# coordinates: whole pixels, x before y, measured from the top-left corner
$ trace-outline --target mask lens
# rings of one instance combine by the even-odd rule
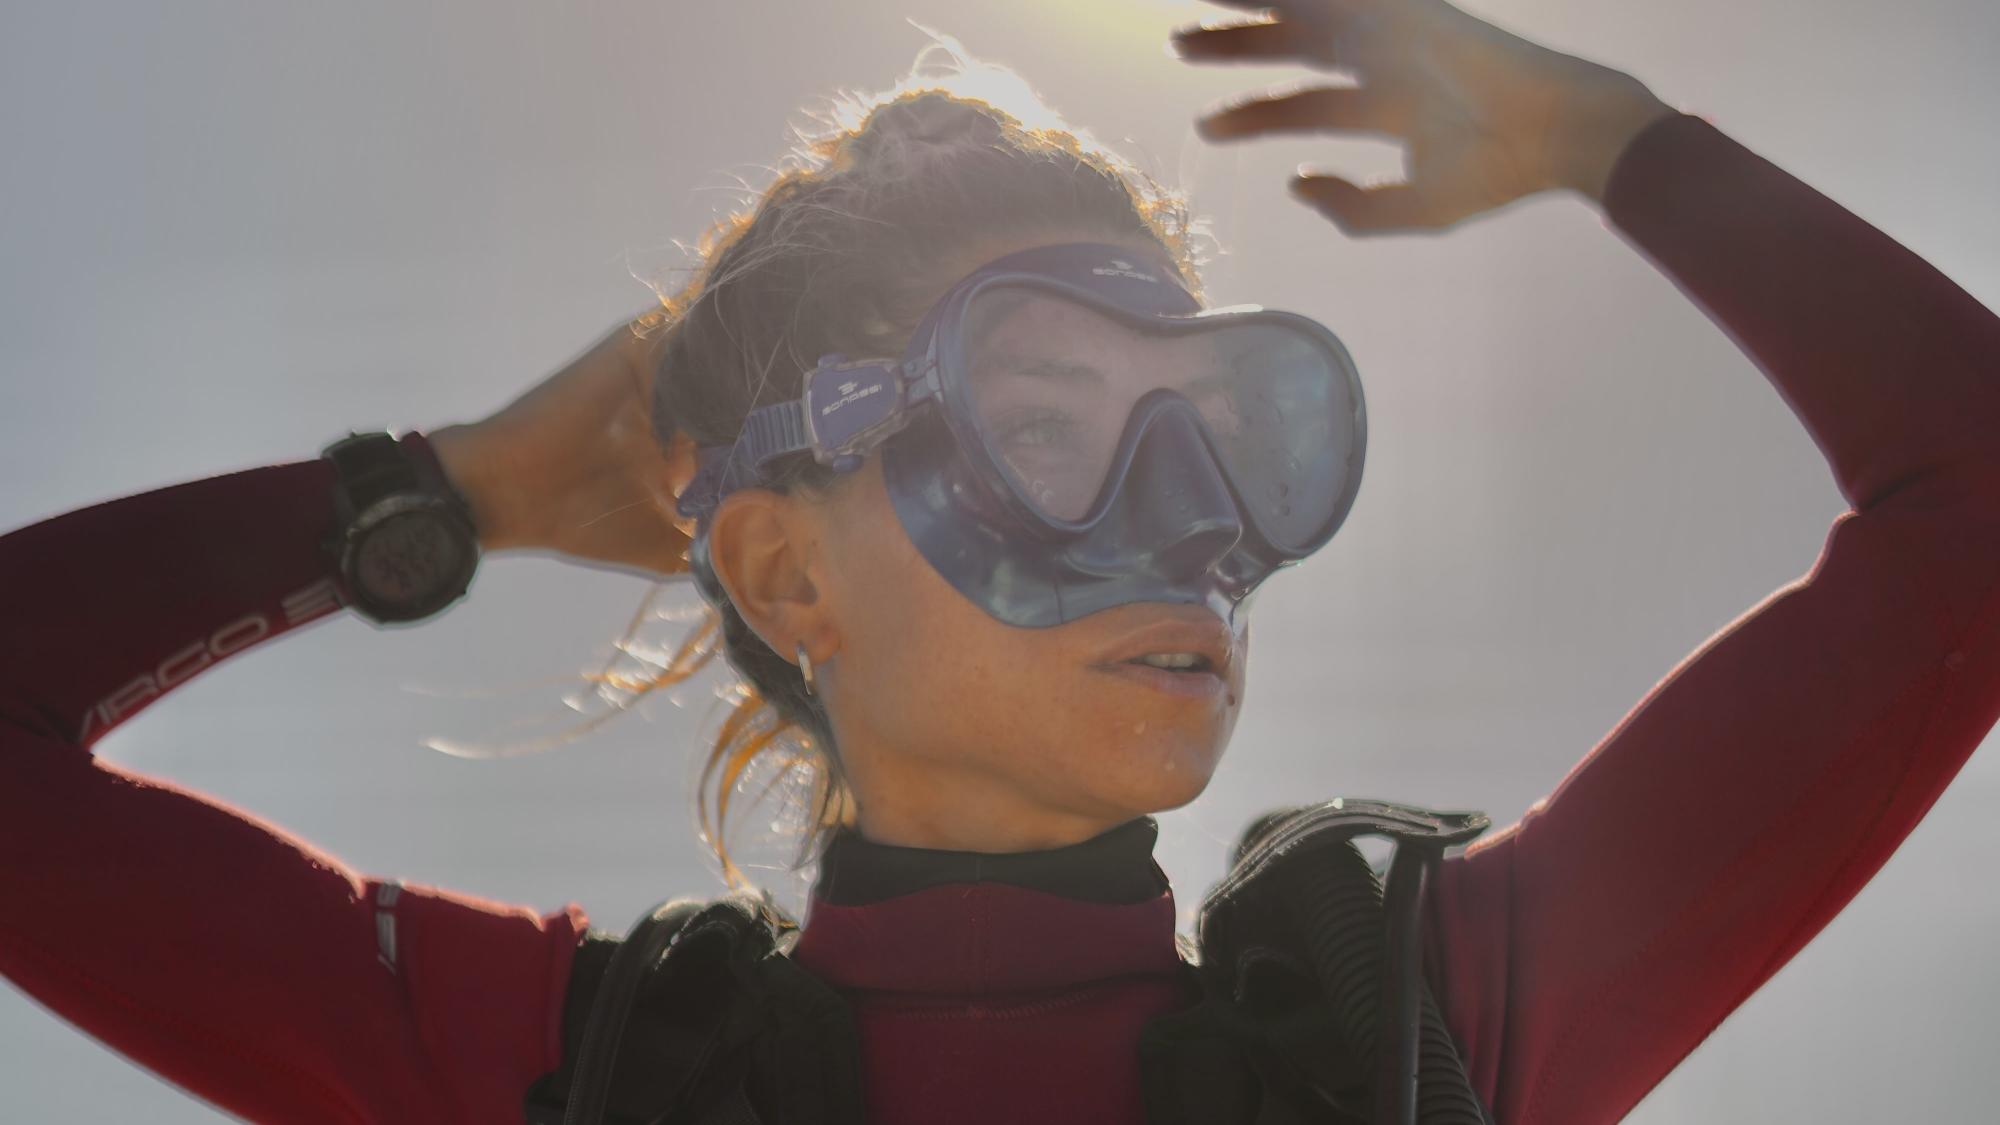
[[[962,349],[966,382],[982,434],[1024,497],[1047,517],[1064,521],[1082,518],[1101,489],[1125,422],[1137,398],[1156,381],[1142,369],[1147,357],[1139,355],[1140,336],[1124,326],[1073,302],[1025,286],[993,286],[979,293],[966,312]]]
[[[1136,406],[1150,393],[1170,390],[1194,405],[1246,513],[1280,549],[1309,550],[1345,496],[1357,434],[1353,383],[1343,360],[1321,338],[1286,321],[1226,316],[1167,322],[1117,316],[1035,287],[1004,284],[983,290],[968,307],[960,338],[965,387],[988,446],[1022,497],[1048,519],[1073,522],[1087,515],[1103,491]]]
[[[1216,328],[1211,346],[1222,356],[1228,376],[1209,402],[1196,401],[1239,497],[1269,539],[1280,548],[1309,549],[1345,497],[1357,435],[1358,411],[1342,361],[1320,340],[1290,326],[1264,322]]]

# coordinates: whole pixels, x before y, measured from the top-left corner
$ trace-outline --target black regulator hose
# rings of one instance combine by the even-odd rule
[[[1417,1125],[1422,984],[1419,948],[1411,948],[1410,935],[1420,930],[1422,896],[1432,858],[1427,851],[1407,842],[1397,846],[1385,893],[1384,909],[1387,916],[1381,1005],[1382,1029],[1374,1095],[1377,1117],[1397,1125]]]
[[[1326,849],[1304,880],[1300,913],[1314,972],[1331,1005],[1343,1035],[1360,1057],[1376,1061],[1372,1118],[1379,1125],[1493,1125],[1471,1086],[1441,1013],[1421,972],[1421,909],[1428,872],[1439,857],[1435,850],[1407,839],[1397,844],[1385,905],[1382,891],[1359,850],[1351,845]]]

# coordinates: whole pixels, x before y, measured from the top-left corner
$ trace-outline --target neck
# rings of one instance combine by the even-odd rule
[[[853,831],[836,834],[822,858],[814,896],[827,903],[851,905],[873,902],[943,884],[1002,883],[1078,900],[1106,903],[1140,903],[1156,898],[1169,890],[1164,875],[1151,859],[1158,826],[1151,817],[1138,817],[1079,843],[1045,849],[1003,853],[895,846],[867,839]]]
[[[1037,851],[1085,842],[1145,813],[1143,809],[1080,809],[1060,807],[1018,789],[1012,779],[957,769],[943,764],[868,753],[865,742],[842,739],[843,768],[859,800],[855,828],[866,840],[883,845],[995,854]]]
[[[887,846],[992,854],[1024,853],[1064,847],[1090,840],[1123,822],[1120,818],[1038,815],[1023,815],[990,805],[961,810],[936,805],[885,809],[878,803],[874,809],[864,806],[857,819],[857,833],[870,842]]]

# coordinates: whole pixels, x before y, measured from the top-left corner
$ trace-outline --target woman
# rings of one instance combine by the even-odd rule
[[[1171,313],[1195,299],[1174,216],[1105,162],[974,106],[930,95],[893,104],[827,153],[825,171],[785,176],[711,254],[706,274],[667,308],[658,332],[620,332],[520,401],[478,424],[138,495],[23,528],[0,542],[12,637],[5,653],[0,842],[0,897],[42,904],[0,926],[0,967],[24,989],[114,1047],[234,1113],[274,1121],[519,1121],[525,1091],[561,1063],[567,985],[585,922],[575,909],[547,917],[356,875],[257,823],[89,759],[90,742],[202,668],[346,603],[380,619],[421,617],[461,587],[470,557],[450,558],[457,490],[484,551],[526,546],[671,573],[689,547],[720,612],[731,661],[821,757],[831,846],[794,961],[845,998],[862,1039],[860,1082],[870,1121],[1140,1121],[1143,1092],[1134,1046],[1143,1027],[1188,1003],[1145,814],[1186,803],[1203,789],[1236,719],[1254,582],[1331,534],[1352,477],[1250,460],[1195,389],[1202,366],[1147,332],[1138,290],[1108,298],[1131,315],[1025,300],[991,319],[949,322],[1013,359],[994,410],[958,420],[1001,450],[937,429],[938,406],[831,466],[743,438],[750,410],[783,408],[821,356],[898,357],[963,278],[997,262],[1090,285],[1147,286]],[[1813,574],[1737,622],[1667,680],[1533,814],[1446,861],[1426,897],[1427,970],[1480,1099],[1502,1123],[1615,1120],[1830,919],[1918,821],[2000,713],[1999,327],[1990,313],[1881,234],[1621,74],[1526,43],[1442,4],[1326,0],[1282,5],[1268,22],[1177,37],[1191,60],[1285,59],[1354,69],[1359,89],[1251,100],[1204,122],[1217,139],[1301,129],[1391,134],[1411,144],[1408,185],[1371,189],[1311,176],[1294,190],[1351,233],[1442,228],[1541,190],[1570,190],[1591,201],[1745,345],[1807,426],[1850,503]],[[1016,576],[1048,561],[1033,531],[1084,512],[1044,460],[1069,423],[1047,409],[1090,380],[1141,388],[1114,429],[1131,473],[1098,475],[1125,520],[1067,575],[1023,597]],[[386,493],[433,517],[410,551],[355,526]],[[1313,506],[1311,526],[1286,533],[1280,501],[1244,485],[1256,466]],[[774,727],[749,711],[719,754],[754,753]],[[1245,433],[1278,441],[1295,419],[1241,413]],[[1020,531],[963,551],[961,538],[1002,523],[1008,508]],[[320,545],[334,536],[379,552],[330,561]],[[1102,260],[1046,257],[1082,245]],[[658,372],[652,403],[630,392]]]

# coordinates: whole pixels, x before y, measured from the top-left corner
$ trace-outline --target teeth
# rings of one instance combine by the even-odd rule
[[[1155,653],[1135,658],[1133,662],[1164,669],[1175,670],[1189,670],[1206,664],[1205,658],[1195,653]]]

